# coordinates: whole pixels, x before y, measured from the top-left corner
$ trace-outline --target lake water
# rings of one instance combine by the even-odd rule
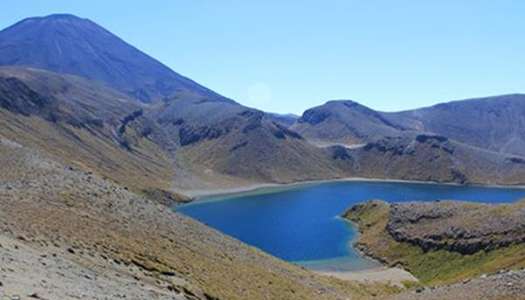
[[[334,270],[353,270],[369,268],[378,264],[362,257],[351,247],[351,242],[357,235],[356,229],[349,223],[338,217],[352,205],[372,199],[380,199],[391,202],[447,200],[453,199],[480,202],[499,203],[510,202],[525,198],[525,189],[512,188],[470,187],[447,185],[383,182],[335,182],[297,186],[290,188],[265,189],[249,193],[209,198],[179,207],[177,211],[194,218],[222,232],[285,260],[297,263],[313,269]]]

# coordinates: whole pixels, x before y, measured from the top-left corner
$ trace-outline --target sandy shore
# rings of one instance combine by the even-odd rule
[[[364,283],[379,283],[390,284],[395,286],[404,287],[402,282],[418,282],[418,279],[413,276],[412,274],[405,270],[400,268],[396,268],[378,267],[380,268],[366,269],[367,270],[353,271],[340,272],[334,271],[332,272],[318,271],[316,273],[328,276],[330,276],[345,280],[356,281]]]

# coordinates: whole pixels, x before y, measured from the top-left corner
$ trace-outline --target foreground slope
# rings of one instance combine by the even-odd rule
[[[515,271],[511,270],[483,276],[470,280],[455,284],[429,288],[420,288],[414,291],[402,293],[398,295],[388,297],[389,300],[442,300],[447,299],[454,300],[458,299],[465,300],[495,299],[502,300],[521,300],[525,299],[525,269]]]
[[[94,299],[127,297],[132,298],[179,299],[332,299],[362,298],[373,293],[380,294],[383,290],[315,275],[303,269],[281,261],[219,233],[190,219],[174,213],[166,207],[138,196],[112,182],[76,168],[64,165],[2,136],[0,140],[0,161],[5,172],[0,173],[0,219],[0,234],[2,259],[10,257],[0,270],[3,291],[30,297],[70,299],[81,297]],[[42,264],[49,264],[42,274],[37,272]]]

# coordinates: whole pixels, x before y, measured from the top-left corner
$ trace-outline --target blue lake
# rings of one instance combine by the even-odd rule
[[[356,229],[349,223],[337,217],[352,205],[372,199],[380,199],[391,202],[447,200],[462,200],[479,202],[498,203],[510,202],[525,198],[525,189],[513,188],[501,188],[410,183],[352,181],[348,182],[335,182],[304,185],[287,188],[264,189],[248,193],[208,198],[186,205],[177,207],[177,211],[196,219],[222,232],[285,260],[298,263],[313,269],[338,270],[353,270],[374,267],[377,263],[362,257],[351,248],[351,242],[357,235]]]

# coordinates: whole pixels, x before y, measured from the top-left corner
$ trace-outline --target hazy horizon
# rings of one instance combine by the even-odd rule
[[[117,1],[100,5],[96,1],[88,3],[70,3],[63,1],[48,3],[7,1],[0,15],[0,25],[2,29],[24,18],[59,13],[68,13],[92,20],[179,73],[245,105],[271,112],[300,114],[305,110],[334,99],[351,99],[376,110],[395,111],[418,108],[452,100],[525,92],[525,70],[519,66],[524,60],[525,42],[515,38],[523,29],[525,22],[520,16],[525,4],[503,1],[497,3],[468,1],[464,3],[442,1],[432,4],[413,1],[367,3],[354,1],[331,1],[330,5],[307,1],[245,3],[240,1],[215,2],[209,1],[192,2],[172,1],[163,5],[140,4]]]

